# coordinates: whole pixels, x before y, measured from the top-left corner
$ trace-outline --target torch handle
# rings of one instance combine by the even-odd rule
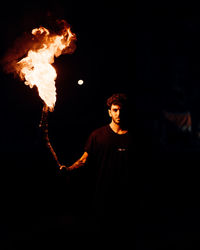
[[[46,105],[44,105],[42,111],[41,120],[39,126],[40,127],[43,129],[47,127],[48,129],[48,106]]]
[[[44,136],[44,138],[46,142],[47,147],[48,147],[57,163],[60,168],[62,166],[59,161],[57,156],[50,142],[48,134],[48,111],[49,109],[47,105],[44,105],[43,108],[42,112],[41,119],[39,126],[43,130]]]

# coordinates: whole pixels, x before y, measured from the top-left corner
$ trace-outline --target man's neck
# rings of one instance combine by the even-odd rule
[[[113,121],[109,124],[110,127],[115,133],[120,134],[125,134],[129,131],[126,129],[121,128],[121,126],[120,125],[113,122]]]

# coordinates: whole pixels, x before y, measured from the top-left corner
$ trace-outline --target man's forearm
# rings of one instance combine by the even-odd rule
[[[85,153],[80,157],[82,158],[79,159],[73,164],[69,167],[67,167],[64,165],[60,166],[60,170],[64,168],[70,171],[81,167],[85,165],[86,162],[88,157],[88,153],[87,152],[83,152]]]
[[[71,170],[69,171],[76,169],[77,169],[85,165],[85,161],[84,161],[80,159],[78,160],[74,163],[74,164],[67,168],[67,170]]]

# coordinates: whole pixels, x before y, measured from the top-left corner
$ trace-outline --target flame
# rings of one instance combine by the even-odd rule
[[[39,27],[32,30],[33,39],[37,40],[35,48],[29,50],[26,57],[17,62],[17,71],[20,77],[25,81],[24,83],[30,87],[37,86],[39,95],[48,107],[50,111],[53,111],[56,101],[56,89],[55,82],[57,75],[55,68],[51,65],[54,63],[54,57],[58,57],[63,53],[71,53],[72,51],[71,45],[76,39],[75,33],[72,33],[69,27],[64,27],[62,30],[62,34],[50,34],[49,30],[43,27]]]

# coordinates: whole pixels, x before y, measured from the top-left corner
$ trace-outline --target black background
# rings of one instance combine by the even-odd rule
[[[132,183],[137,186],[130,200],[134,200],[138,212],[132,214],[128,223],[133,229],[128,230],[131,234],[136,229],[137,249],[151,249],[147,247],[169,250],[172,245],[183,245],[183,239],[192,238],[187,246],[191,247],[193,240],[198,232],[198,201],[199,185],[198,176],[199,148],[190,148],[189,152],[181,151],[161,155],[158,142],[157,144],[160,114],[171,97],[171,89],[178,88],[183,91],[186,99],[187,107],[191,111],[194,135],[199,121],[199,91],[200,19],[197,6],[187,3],[156,3],[141,1],[133,2],[97,1],[64,2],[66,1],[46,2],[29,1],[5,5],[1,10],[1,57],[10,48],[15,40],[24,32],[28,32],[35,27],[49,25],[58,18],[66,20],[71,26],[72,30],[77,36],[77,49],[72,55],[60,55],[54,63],[58,75],[56,80],[57,98],[55,109],[49,116],[49,137],[59,159],[63,164],[70,165],[82,154],[85,141],[92,130],[109,122],[105,102],[112,93],[123,92],[128,94],[131,105],[129,111],[131,123],[136,135],[135,142],[139,149],[139,154],[130,159],[133,168]],[[83,215],[90,205],[90,174],[86,171],[77,171],[69,176],[64,172],[60,172],[50,153],[44,144],[39,126],[43,104],[39,97],[36,89],[31,89],[19,80],[1,70],[1,127],[1,163],[2,231],[7,237],[7,243],[28,239],[51,231],[55,232],[58,228],[69,232],[80,231],[95,231],[90,221]],[[83,78],[84,83],[81,87],[76,82]]]

